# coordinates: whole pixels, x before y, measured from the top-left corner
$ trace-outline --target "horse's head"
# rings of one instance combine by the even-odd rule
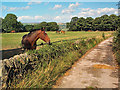
[[[50,43],[50,39],[47,34],[47,33],[44,32],[46,31],[41,31],[40,35],[39,33],[39,38],[40,38],[44,41],[49,44],[52,44]]]

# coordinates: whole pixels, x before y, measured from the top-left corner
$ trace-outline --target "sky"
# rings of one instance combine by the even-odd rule
[[[9,13],[15,14],[18,17],[17,20],[22,22],[23,23],[36,23],[45,21],[46,22],[50,22],[65,23],[70,21],[72,17],[82,17],[86,18],[87,17],[91,17],[96,18],[94,17],[99,17],[105,14],[109,15],[114,14],[118,15],[118,9],[117,2],[119,0],[114,0],[114,2],[109,2],[109,0],[106,0],[106,2],[98,2],[97,0],[84,0],[84,2],[81,2],[81,0],[77,0],[77,2],[73,1],[65,2],[65,0],[61,2],[55,2],[55,0],[52,2],[49,0],[42,2],[44,1],[36,1],[34,0],[34,2],[29,0],[25,0],[22,2],[18,2],[19,0],[12,2],[8,0],[4,0],[4,3],[3,0],[1,4],[2,12],[1,17],[3,18]],[[88,1],[92,1],[90,2],[86,2]],[[95,2],[91,2],[93,1]]]

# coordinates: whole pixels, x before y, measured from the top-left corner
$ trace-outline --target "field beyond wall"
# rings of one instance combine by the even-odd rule
[[[47,33],[51,40],[51,42],[53,42],[63,40],[67,40],[79,38],[88,37],[86,38],[92,37],[90,38],[95,37],[101,37],[103,33],[104,32],[105,36],[113,33],[113,31],[105,31],[106,32],[103,31],[94,31],[96,32],[92,31],[93,32],[78,31],[73,32],[71,31],[66,31],[66,33],[64,34],[59,34],[54,31],[55,32],[51,31],[49,32],[45,32]],[[26,32],[22,33],[2,33],[2,35],[0,35],[1,36],[3,37],[1,37],[0,38],[2,38],[2,50],[13,49],[22,47],[21,46],[21,44],[22,36],[28,33],[29,32]],[[42,43],[40,42],[44,42],[43,41],[39,39],[37,42],[37,45]],[[39,48],[39,47],[40,46],[36,47]]]

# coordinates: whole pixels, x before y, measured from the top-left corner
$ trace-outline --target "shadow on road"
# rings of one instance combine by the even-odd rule
[[[2,56],[2,60],[5,59],[9,59],[9,58],[14,56],[15,55],[20,54],[24,52],[25,51],[21,49],[23,48],[17,48],[15,49],[11,49],[5,50],[1,50],[0,53]]]

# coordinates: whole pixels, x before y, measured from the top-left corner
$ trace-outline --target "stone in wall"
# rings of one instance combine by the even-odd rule
[[[6,59],[2,60],[2,80],[1,78],[2,82],[2,87],[4,88],[8,88],[9,87],[11,82],[12,82],[13,78],[17,78],[21,77],[26,73],[27,73],[28,70],[31,69],[29,70],[33,69],[32,66],[30,59],[31,60],[32,60],[31,57],[32,56],[30,56],[25,53],[26,54],[15,55],[15,56],[8,59]]]

